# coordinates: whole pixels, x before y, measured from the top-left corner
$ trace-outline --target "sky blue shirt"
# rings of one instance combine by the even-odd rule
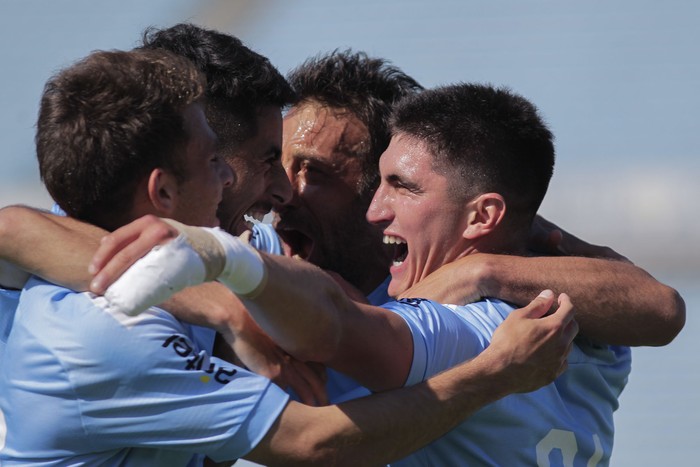
[[[578,338],[568,360],[569,368],[555,382],[531,393],[510,395],[479,410],[452,431],[405,459],[392,465],[409,466],[463,465],[496,466],[538,465],[543,466],[567,466],[608,465],[614,436],[613,412],[618,406],[618,398],[627,381],[631,362],[630,348],[625,347],[598,345]],[[407,384],[415,384],[459,363],[473,358],[487,347],[496,328],[514,308],[501,300],[486,300],[464,306],[442,305],[427,300],[410,299],[386,303],[384,307],[402,316],[410,328],[414,339],[413,360]]]
[[[14,318],[19,301],[20,294],[20,290],[10,290],[0,288],[0,358],[2,358],[8,337],[13,324]]]
[[[86,293],[79,293],[33,278],[27,284],[22,294],[0,367],[0,465],[198,465],[204,453],[216,460],[234,459],[245,455],[262,439],[288,402],[288,395],[267,379],[213,357],[196,342],[192,327],[179,321],[165,311],[153,308],[135,318],[107,312],[101,307],[105,299]]]

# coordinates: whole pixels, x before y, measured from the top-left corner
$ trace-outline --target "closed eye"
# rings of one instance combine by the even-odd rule
[[[422,191],[419,186],[413,183],[408,182],[395,175],[387,176],[387,181],[395,190],[400,191],[405,191],[416,194],[421,193]]]

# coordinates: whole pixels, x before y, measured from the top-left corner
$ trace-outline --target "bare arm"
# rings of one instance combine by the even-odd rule
[[[267,278],[252,295],[240,297],[257,323],[280,347],[299,360],[323,363],[356,378],[368,388],[378,391],[403,386],[410,368],[413,341],[408,327],[400,316],[386,310],[352,301],[338,284],[326,273],[312,264],[292,258],[260,254],[262,258],[255,256],[255,261],[266,269]],[[153,216],[145,216],[106,236],[92,262],[93,270],[98,271],[90,287],[93,292],[106,295],[117,306],[142,310],[172,293],[174,285],[179,279],[168,279],[169,286],[164,286],[164,277],[156,271],[164,271],[188,278],[196,265],[190,262],[175,266],[173,258],[185,255],[190,241],[197,242],[203,235],[210,240],[215,238],[201,229],[167,222]],[[133,293],[141,297],[142,291],[148,296],[148,304],[131,307]],[[144,266],[144,262],[155,258],[163,258],[151,266]],[[241,262],[241,258],[231,258],[228,264],[234,265]],[[224,236],[223,241],[236,243],[234,237]],[[148,252],[148,255],[133,268],[128,268]],[[158,244],[165,245],[157,250],[151,250]],[[119,278],[111,289],[106,288]],[[208,260],[218,255],[207,255]]]
[[[86,290],[91,277],[87,269],[90,259],[98,247],[100,239],[107,232],[94,226],[66,217],[58,216],[42,211],[22,206],[12,206],[0,209],[0,257],[18,266],[29,273],[37,275],[58,284],[77,290]]]
[[[284,389],[291,388],[296,392],[302,402],[309,405],[328,405],[325,389],[325,371],[317,365],[306,363],[292,357],[275,343],[259,326],[252,318],[243,304],[235,295],[219,283],[207,283],[186,289],[175,295],[161,306],[179,318],[190,323],[213,328],[219,333],[223,345],[218,346],[217,355],[270,379]]]
[[[93,268],[100,271],[93,282],[93,292],[100,294],[119,277],[106,293],[107,299],[124,312],[139,311],[162,299],[160,293],[169,294],[178,286],[205,280],[204,270],[199,276],[197,264],[219,264],[219,271],[209,278],[219,277],[236,291],[241,279],[247,284],[251,274],[258,275],[256,268],[246,269],[243,275],[238,268],[255,263],[267,271],[267,277],[249,288],[244,300],[254,318],[280,346],[299,359],[323,362],[358,379],[363,384],[376,391],[400,387],[405,381],[411,364],[413,340],[409,329],[401,317],[387,310],[353,302],[329,276],[315,266],[286,257],[256,256],[230,236],[174,223],[168,225],[161,219],[147,216],[119,229],[107,237],[93,260]],[[149,230],[159,230],[163,247],[152,250],[156,236]],[[215,237],[223,249],[220,253],[214,248],[203,251]],[[167,286],[158,272],[167,269],[168,273]],[[226,265],[220,264],[224,250],[229,251],[225,256]],[[172,258],[187,258],[176,264]],[[128,268],[145,253],[134,267]]]
[[[475,301],[482,297],[496,297],[520,305],[526,303],[533,294],[545,288],[567,292],[577,304],[577,316],[583,335],[602,342],[621,345],[667,345],[680,332],[685,322],[685,303],[676,290],[657,281],[649,274],[609,248],[589,244],[558,228],[541,218],[538,225],[541,246],[566,254],[581,255],[593,255],[601,257],[565,256],[527,257],[482,254],[471,255],[440,269],[413,288],[405,292],[403,296],[430,298],[440,302],[460,304]]]
[[[540,296],[526,308],[515,311],[497,330],[490,346],[476,358],[412,387],[385,392],[336,406],[312,408],[290,403],[266,437],[246,458],[269,465],[380,465],[402,458],[442,435],[481,407],[513,392],[530,391],[551,380],[567,366],[560,356],[568,350],[576,330],[570,302],[566,296],[561,296],[559,311],[546,318],[539,318],[548,310],[553,298]]]
[[[685,318],[685,305],[677,291],[657,281],[642,269],[625,262],[575,257],[524,257],[480,254],[471,255],[440,269],[403,295],[459,304],[477,300],[481,297],[496,297],[520,305],[544,286],[557,291],[565,290],[577,304],[577,317],[583,334],[598,341],[621,345],[665,345],[673,339],[683,326]]]

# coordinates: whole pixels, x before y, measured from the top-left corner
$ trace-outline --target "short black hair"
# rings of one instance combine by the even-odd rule
[[[423,141],[435,158],[435,168],[447,174],[458,174],[452,177],[454,193],[467,199],[488,192],[497,192],[503,196],[508,207],[507,222],[518,229],[529,227],[546,193],[553,171],[555,156],[552,134],[532,103],[507,88],[498,88],[488,85],[464,83],[427,90],[418,95],[408,97],[396,106],[391,125],[394,134],[408,134]]]
[[[142,49],[165,49],[190,60],[205,74],[207,81],[207,116],[210,124],[219,138],[222,149],[238,145],[257,134],[257,114],[264,107],[273,106],[281,109],[295,102],[296,96],[288,82],[270,62],[267,58],[249,49],[237,37],[186,23],[181,23],[166,29],[149,28],[144,32]]]

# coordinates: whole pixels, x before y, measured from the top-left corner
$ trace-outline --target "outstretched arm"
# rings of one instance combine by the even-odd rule
[[[483,406],[513,392],[523,392],[533,390],[550,381],[567,367],[561,356],[566,354],[577,331],[569,298],[562,295],[557,313],[545,318],[539,318],[548,310],[554,298],[550,293],[539,297],[523,309],[514,311],[496,331],[490,346],[477,357],[440,374],[423,383],[410,387],[382,393],[336,406],[312,408],[290,403],[266,437],[246,458],[265,464],[306,465],[381,465],[404,457],[445,433]]]
[[[93,261],[93,269],[98,272],[92,286],[93,292],[105,295],[111,307],[125,313],[140,312],[182,287],[217,278],[245,299],[249,309],[258,323],[280,346],[299,359],[323,362],[358,379],[363,384],[376,391],[400,387],[405,381],[411,364],[413,340],[409,328],[401,317],[384,309],[354,302],[348,298],[331,278],[317,267],[290,258],[259,256],[236,239],[218,230],[196,228],[148,216],[119,229],[106,237]],[[152,231],[160,231],[160,246],[151,250],[157,237]]]
[[[259,254],[236,238],[216,229],[199,229],[148,215],[117,230],[104,238],[91,266],[96,275],[91,285],[92,292],[105,295],[112,307],[126,313],[139,312],[164,300],[174,292],[188,286],[217,278],[239,295],[255,320],[278,345],[299,360],[324,363],[357,378],[364,385],[375,390],[385,390],[402,386],[409,371],[412,355],[412,337],[402,318],[395,314],[350,300],[341,287],[326,273],[312,264],[292,258]],[[204,265],[219,265],[216,274],[209,274]],[[372,365],[366,365],[365,353],[371,355]],[[146,254],[132,269],[128,268]],[[217,252],[212,246],[222,248]]]
[[[588,244],[542,219],[539,224],[540,239],[550,239],[549,248],[557,248],[561,252],[574,255],[599,255],[603,257],[563,256],[526,257],[484,254],[471,255],[445,266],[406,292],[401,296],[429,298],[444,303],[464,304],[485,297],[496,297],[520,305],[526,303],[533,294],[545,288],[567,292],[577,304],[577,318],[583,335],[601,342],[622,345],[665,345],[673,340],[685,324],[685,303],[676,290],[655,280],[652,276],[608,248]]]

